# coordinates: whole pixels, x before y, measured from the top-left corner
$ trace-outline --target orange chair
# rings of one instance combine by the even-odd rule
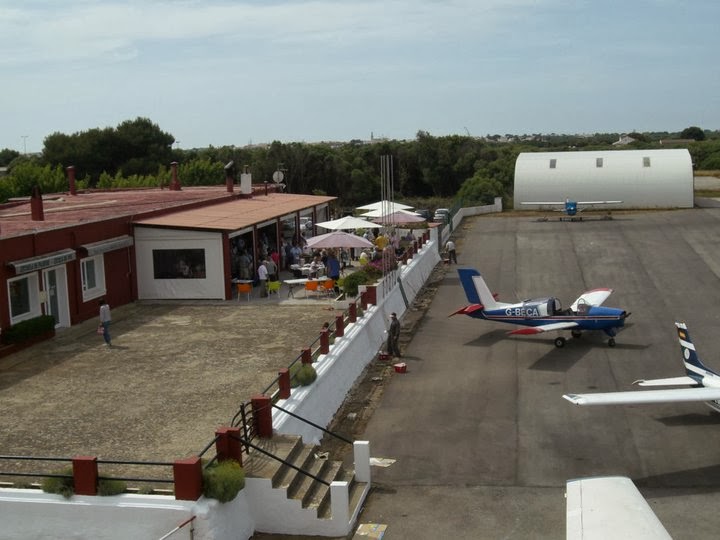
[[[308,298],[308,292],[317,292],[319,283],[318,281],[308,281],[306,282],[305,283],[305,290],[306,298]]]
[[[323,286],[324,292],[330,297],[334,296],[335,290],[335,281],[331,279],[329,279],[324,281]]]
[[[239,303],[241,294],[247,294],[247,299],[249,302],[252,292],[252,283],[239,283],[236,285],[237,293],[237,298]]]

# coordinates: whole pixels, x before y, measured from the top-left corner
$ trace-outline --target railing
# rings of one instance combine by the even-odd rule
[[[165,540],[180,530],[184,527],[190,524],[191,526],[190,533],[192,539],[192,534],[194,529],[192,528],[192,524],[196,517],[197,516],[193,516],[189,518],[170,531],[166,534],[159,538],[159,540]]]
[[[129,482],[146,483],[155,483],[174,484],[173,478],[160,475],[153,477],[142,477],[122,475],[98,475],[98,480],[116,480]],[[168,467],[172,468],[173,462],[147,461],[121,460],[96,459],[97,465],[121,465],[125,467]],[[72,474],[65,474],[54,472],[32,472],[24,470],[17,470],[13,471],[1,471],[0,476],[19,478],[73,478]],[[68,457],[39,457],[4,455],[0,455],[0,461],[32,461],[59,462],[69,464],[73,464],[74,458]]]

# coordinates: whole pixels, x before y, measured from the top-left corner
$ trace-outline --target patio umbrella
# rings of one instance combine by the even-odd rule
[[[420,215],[412,211],[399,209],[391,210],[390,211],[381,209],[372,210],[360,215],[361,217],[372,218],[380,217],[393,214],[400,213],[414,215]]]
[[[307,246],[311,248],[364,248],[374,246],[371,242],[363,237],[340,231],[335,231],[325,234],[316,236],[307,240]]]
[[[330,230],[362,229],[373,228],[379,228],[382,226],[364,219],[352,216],[346,216],[341,218],[325,222],[317,223],[317,226]]]
[[[355,208],[358,210],[381,210],[387,212],[393,212],[397,210],[406,210],[414,207],[407,205],[386,200],[378,201],[378,202],[362,206]]]
[[[402,211],[398,211],[391,214],[377,217],[371,220],[376,223],[387,224],[399,224],[418,223],[426,221],[423,216],[410,212]]]

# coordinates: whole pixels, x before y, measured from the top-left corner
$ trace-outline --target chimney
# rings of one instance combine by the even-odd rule
[[[249,169],[249,165],[244,165],[243,170],[240,177],[240,193],[247,195],[252,195],[252,178]]]
[[[234,187],[234,163],[231,159],[231,161],[227,163],[224,167],[226,176],[225,181],[226,179],[226,188],[229,193],[233,193]]]
[[[77,195],[75,177],[75,167],[71,165],[71,166],[66,167],[69,185],[69,190],[71,195]]]
[[[169,188],[170,190],[179,191],[181,190],[180,182],[179,182],[177,169],[179,164],[175,161],[171,163],[172,177],[171,182]]]
[[[44,221],[44,214],[42,198],[42,194],[39,186],[36,185],[32,187],[32,192],[30,200],[31,210],[31,219],[34,221]]]

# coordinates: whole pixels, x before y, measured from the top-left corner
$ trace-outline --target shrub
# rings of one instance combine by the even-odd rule
[[[291,387],[295,388],[299,386],[306,386],[315,381],[317,377],[317,373],[314,367],[310,364],[295,363],[290,368],[290,373]]]
[[[125,493],[127,489],[127,485],[125,481],[114,479],[100,479],[98,483],[98,495],[103,496],[111,496],[120,494]]]
[[[55,326],[55,320],[53,316],[49,315],[42,315],[37,317],[20,322],[4,330],[1,335],[2,342],[6,344],[20,343],[34,337],[53,330]]]
[[[221,503],[225,503],[233,500],[244,486],[244,471],[238,462],[234,460],[227,460],[203,469],[203,495],[206,497],[216,499]]]
[[[73,471],[71,467],[58,471],[57,475],[62,475],[62,477],[48,477],[43,479],[42,484],[42,490],[47,493],[59,494],[68,500],[74,493],[74,488]]]
[[[343,284],[343,289],[347,296],[357,296],[358,290],[359,285],[366,284],[368,280],[368,275],[362,270],[360,270],[346,276],[345,276]]]

